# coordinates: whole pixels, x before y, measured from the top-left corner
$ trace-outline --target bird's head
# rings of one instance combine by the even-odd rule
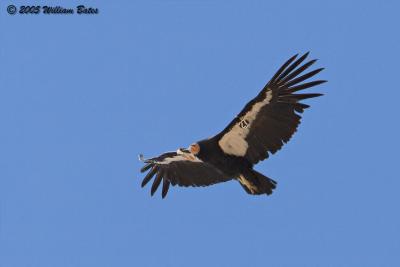
[[[199,154],[200,150],[200,145],[197,143],[195,143],[191,145],[186,149],[184,148],[180,148],[177,150],[177,154],[181,155],[189,159],[194,159],[195,157],[193,156],[197,156]]]
[[[194,155],[197,155],[200,151],[200,145],[198,143],[194,143],[190,145],[188,150]]]
[[[196,160],[196,157],[200,150],[200,148],[199,144],[196,143],[191,145],[190,144],[189,148],[185,149],[186,148],[180,148],[177,150],[177,154],[180,155],[189,160],[194,161]]]

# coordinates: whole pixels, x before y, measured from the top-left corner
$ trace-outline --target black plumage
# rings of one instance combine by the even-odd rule
[[[140,172],[148,172],[142,183],[143,187],[155,176],[151,189],[152,196],[163,181],[162,195],[163,199],[169,190],[170,184],[182,186],[206,186],[235,179],[240,183],[247,193],[255,195],[264,194],[270,195],[276,187],[276,182],[253,169],[255,164],[280,150],[283,145],[288,142],[297,129],[301,119],[301,113],[310,106],[299,101],[323,95],[318,93],[295,93],[326,82],[325,79],[302,83],[322,71],[323,67],[304,74],[304,72],[317,61],[311,60],[303,64],[309,53],[307,53],[297,59],[297,55],[293,56],[282,65],[258,95],[246,105],[224,130],[213,137],[194,143],[187,149],[179,149],[175,152],[168,152],[156,157],[144,160],[145,164]]]

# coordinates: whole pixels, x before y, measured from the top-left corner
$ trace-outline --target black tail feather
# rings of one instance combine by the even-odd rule
[[[257,195],[265,194],[269,195],[272,194],[273,190],[276,188],[277,182],[270,178],[252,169],[245,172],[239,176],[238,180],[241,185],[248,194]]]

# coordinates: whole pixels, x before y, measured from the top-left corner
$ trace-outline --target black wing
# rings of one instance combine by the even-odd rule
[[[213,184],[227,181],[232,179],[225,175],[220,171],[208,163],[202,161],[190,153],[186,153],[168,152],[158,157],[146,160],[145,161],[146,165],[141,170],[141,172],[149,171],[142,181],[142,188],[156,175],[151,190],[151,195],[153,195],[162,181],[163,182],[162,195],[163,199],[165,197],[168,191],[170,184],[181,186],[208,186]]]
[[[239,114],[221,133],[217,135],[219,147],[227,154],[244,157],[254,164],[268,157],[268,152],[273,154],[279,150],[291,137],[295,132],[300,122],[301,117],[300,113],[310,106],[299,102],[302,100],[323,95],[314,93],[296,94],[298,91],[312,87],[327,81],[319,80],[308,82],[303,82],[319,73],[323,68],[316,69],[305,74],[302,74],[317,60],[313,60],[301,65],[308,55],[308,52],[296,60],[296,55],[286,61],[262,90],[257,97],[250,101]]]

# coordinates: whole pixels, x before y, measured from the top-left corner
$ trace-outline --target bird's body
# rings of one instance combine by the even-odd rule
[[[284,63],[255,99],[250,101],[228,126],[224,130],[213,137],[199,141],[193,144],[187,149],[179,149],[175,152],[168,152],[154,158],[143,160],[147,164],[140,170],[143,172],[149,170],[143,181],[142,186],[146,185],[156,174],[151,190],[153,195],[163,180],[162,197],[166,196],[170,184],[184,186],[205,186],[234,179],[238,181],[247,193],[254,195],[265,194],[269,195],[276,186],[276,182],[253,169],[254,165],[268,157],[269,153],[274,154],[288,141],[297,129],[301,118],[300,114],[309,106],[298,101],[305,99],[319,96],[322,94],[293,94],[296,92],[326,82],[321,80],[306,83],[302,82],[320,72],[322,68],[299,76],[316,61],[314,59],[302,65],[301,65],[308,53],[296,60],[297,54]]]
[[[223,152],[223,151],[218,144],[218,136],[197,142],[200,147],[200,151],[196,156],[204,162],[208,162],[214,166],[218,166],[218,169],[224,173],[229,176],[234,177],[238,176],[241,172],[241,171],[245,169],[252,168],[252,164],[245,158],[227,154]]]

